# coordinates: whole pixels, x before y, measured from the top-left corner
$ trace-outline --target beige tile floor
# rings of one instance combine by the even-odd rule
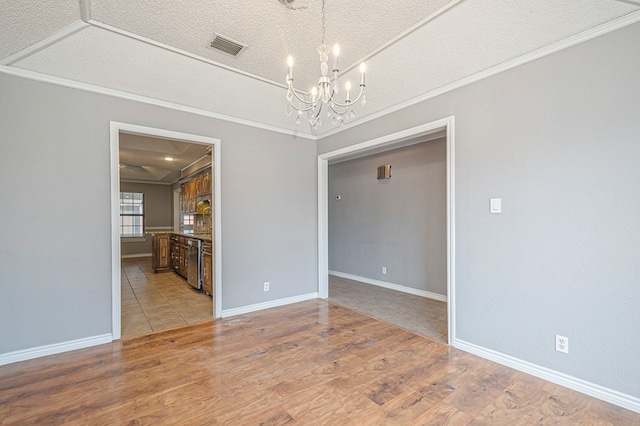
[[[154,273],[151,268],[151,257],[121,259],[121,282],[122,338],[171,328],[182,325],[203,321],[212,318],[212,297],[192,288],[184,279],[173,272],[166,272]]]
[[[348,308],[370,316],[396,325],[442,342],[447,343],[448,336],[447,329],[447,303],[438,301],[360,282],[329,275],[329,296],[328,300]]]

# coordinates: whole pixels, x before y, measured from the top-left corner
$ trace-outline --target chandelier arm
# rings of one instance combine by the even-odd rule
[[[317,119],[319,117],[322,110],[322,103],[320,103],[320,107],[318,108],[316,113],[315,114],[315,118]]]
[[[342,115],[348,111],[348,107],[343,110],[337,110],[334,108],[335,104],[335,101],[334,104],[329,104],[329,107],[334,114],[338,115]],[[340,105],[337,106],[341,107]]]
[[[290,87],[291,91],[297,100],[307,105],[313,105],[317,104],[317,100],[316,102],[311,102],[307,101],[304,99],[298,96],[298,95],[295,90],[291,85]]]
[[[307,112],[316,108],[317,103],[307,103],[305,102],[306,105],[309,105],[305,108],[298,108],[292,101],[288,101],[292,108],[296,110],[297,111],[303,112]]]
[[[355,99],[351,100],[347,103],[340,103],[334,100],[333,103],[338,106],[341,107],[346,108],[352,106],[358,102],[361,98],[364,93],[364,90],[361,90],[361,91],[357,97]]]

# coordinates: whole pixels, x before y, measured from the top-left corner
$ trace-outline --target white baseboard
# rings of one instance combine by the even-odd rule
[[[139,254],[135,254],[121,255],[121,258],[134,258],[151,257],[152,255],[152,253],[143,253]]]
[[[252,312],[275,307],[291,304],[318,298],[318,293],[315,292],[302,295],[265,302],[226,310],[223,310],[221,316],[223,318]]]
[[[364,277],[354,275],[337,271],[329,270],[328,273],[334,276],[357,281],[406,293],[432,299],[443,302],[447,302],[447,296],[440,294],[405,286],[386,282]]]
[[[640,413],[640,398],[629,395],[553,370],[530,363],[511,356],[464,341],[456,338],[453,343],[454,347],[481,357],[515,369],[576,391],[624,408]]]
[[[8,364],[27,360],[46,356],[65,352],[103,344],[110,343],[113,341],[111,333],[95,336],[65,342],[48,345],[1,354],[0,355],[0,366]]]

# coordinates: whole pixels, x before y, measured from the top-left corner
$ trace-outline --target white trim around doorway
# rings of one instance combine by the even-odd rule
[[[212,146],[214,186],[213,200],[214,204],[214,216],[213,231],[215,292],[213,312],[213,317],[220,317],[222,310],[222,266],[221,247],[222,243],[221,226],[221,140],[216,138],[178,132],[126,123],[110,121],[111,199],[111,242],[112,298],[112,340],[118,340],[121,336],[121,282],[119,216],[119,192],[120,182],[119,159],[119,136],[121,132],[125,133],[156,137]]]
[[[455,340],[455,246],[455,120],[453,115],[445,118],[340,149],[326,153],[318,155],[318,293],[320,298],[328,298],[329,285],[328,280],[329,271],[328,264],[328,166],[330,161],[336,161],[342,158],[355,158],[360,155],[364,156],[374,151],[379,153],[381,148],[393,149],[409,145],[408,141],[414,140],[419,143],[419,138],[440,131],[446,131],[446,148],[447,216],[447,272],[448,324],[448,343],[452,344]]]

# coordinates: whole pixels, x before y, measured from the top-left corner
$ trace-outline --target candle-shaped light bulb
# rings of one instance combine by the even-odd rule
[[[336,70],[337,70],[337,60],[340,52],[340,48],[338,44],[336,43],[333,48],[334,61],[333,62],[333,69]]]
[[[350,95],[351,85],[350,81],[347,81],[345,85],[346,91],[346,100],[348,103],[350,99]]]
[[[361,63],[360,65],[361,79],[361,85],[364,85],[365,83],[365,77],[366,67],[365,63]]]
[[[292,74],[293,58],[291,55],[288,55],[287,59],[287,63],[289,71],[289,79],[293,78],[292,77]]]
[[[317,87],[314,86],[311,90],[312,97],[312,101],[315,102],[317,94]]]

